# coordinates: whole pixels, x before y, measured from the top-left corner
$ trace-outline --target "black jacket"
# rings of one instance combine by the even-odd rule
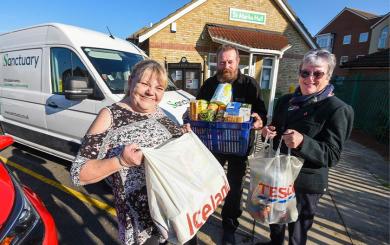
[[[232,87],[233,101],[238,102],[252,104],[252,112],[257,112],[262,119],[264,126],[266,123],[266,116],[267,114],[264,102],[261,98],[261,91],[259,86],[255,79],[249,76],[239,73],[238,78],[232,83]],[[210,101],[219,83],[215,74],[214,76],[206,80],[202,86],[196,98],[205,100]]]
[[[292,150],[292,154],[304,159],[304,165],[295,182],[295,188],[297,192],[304,193],[322,193],[326,192],[328,185],[328,170],[339,161],[341,152],[344,144],[350,135],[352,129],[354,113],[352,107],[346,104],[335,96],[329,97],[316,103],[308,105],[296,110],[288,111],[289,101],[292,95],[288,94],[280,98],[277,103],[271,125],[276,127],[278,136],[275,139],[278,143],[282,134],[286,129],[294,129],[303,135],[303,143],[299,149]],[[282,152],[288,151],[283,143]]]

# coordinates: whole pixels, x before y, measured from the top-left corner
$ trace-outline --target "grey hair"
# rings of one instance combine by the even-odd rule
[[[217,57],[218,58],[221,53],[224,52],[231,50],[234,50],[236,54],[237,58],[239,58],[239,53],[238,49],[234,46],[229,44],[225,44],[223,45],[218,48],[216,53]]]
[[[336,58],[334,54],[325,49],[315,49],[309,51],[305,54],[299,67],[299,69],[301,69],[303,64],[308,64],[316,66],[317,64],[318,66],[321,61],[325,61],[328,65],[328,68],[327,75],[329,79],[332,76],[334,69],[336,65]]]
[[[149,75],[151,74],[156,75],[158,80],[163,83],[164,88],[166,88],[168,83],[168,79],[166,70],[165,69],[161,64],[154,60],[148,59],[139,62],[135,65],[131,74],[129,78],[130,83],[127,91],[125,97],[130,95],[130,91],[135,85],[137,83],[142,80],[145,75]]]

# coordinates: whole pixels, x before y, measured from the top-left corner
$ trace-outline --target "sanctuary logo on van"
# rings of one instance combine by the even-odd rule
[[[3,56],[3,66],[34,66],[36,69],[40,56],[23,56],[19,54],[18,56],[13,57],[9,57],[8,53]]]

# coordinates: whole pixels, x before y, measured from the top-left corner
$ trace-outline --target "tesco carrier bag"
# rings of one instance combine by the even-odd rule
[[[164,237],[173,244],[182,244],[191,239],[205,222],[208,218],[223,201],[230,189],[225,173],[223,169],[218,161],[193,132],[189,132],[179,138],[175,139],[156,149],[142,149],[145,159],[145,171],[149,206],[151,215],[154,222],[157,226]]]
[[[285,224],[296,221],[298,217],[298,212],[296,206],[296,200],[294,186],[294,182],[299,173],[303,165],[303,160],[291,155],[288,148],[288,155],[280,154],[281,140],[276,151],[273,150],[272,141],[270,145],[265,143],[269,140],[266,139],[260,152],[249,158],[250,173],[250,189],[247,201],[247,205],[248,211],[254,219],[264,223],[273,224]]]

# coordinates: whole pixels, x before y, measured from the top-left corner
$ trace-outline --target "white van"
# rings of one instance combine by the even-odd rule
[[[0,34],[0,54],[1,58],[0,75],[0,122],[3,132],[13,136],[17,142],[21,143],[45,152],[72,161],[77,152],[83,136],[101,108],[121,100],[127,85],[127,79],[131,72],[133,66],[139,61],[147,58],[143,51],[136,46],[126,41],[101,33],[63,24],[52,23],[35,26],[7,33]],[[182,115],[188,107],[189,101],[193,96],[176,88],[171,82],[160,105],[171,119],[180,124]]]

